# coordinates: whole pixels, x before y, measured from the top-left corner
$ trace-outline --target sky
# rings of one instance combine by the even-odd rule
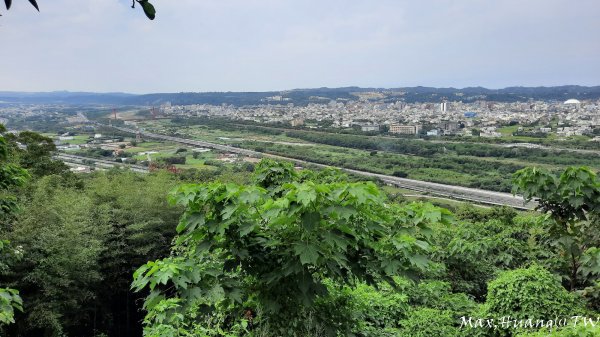
[[[131,0],[39,0],[39,13],[25,0],[14,0],[9,12],[0,7],[0,91],[52,91],[56,90],[135,93],[221,91],[260,91],[302,88],[355,86],[388,88],[414,86],[454,87],[481,86],[495,89],[510,86],[600,85],[600,0],[235,0],[151,0],[157,9],[156,20],[148,21],[139,7],[131,9]]]

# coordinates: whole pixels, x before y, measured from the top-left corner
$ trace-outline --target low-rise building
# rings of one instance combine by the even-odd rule
[[[366,132],[371,132],[375,131],[376,132],[380,130],[380,129],[379,125],[361,125],[361,131]]]
[[[404,134],[410,134],[414,135],[420,133],[421,129],[421,125],[407,125],[391,124],[389,128],[389,132],[391,133]]]

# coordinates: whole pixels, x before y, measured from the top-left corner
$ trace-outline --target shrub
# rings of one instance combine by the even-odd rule
[[[488,284],[488,292],[483,314],[489,318],[493,318],[498,322],[505,321],[503,318],[513,321],[532,319],[534,324],[539,320],[567,319],[577,315],[584,315],[586,311],[580,300],[572,293],[568,292],[552,274],[540,266],[535,265],[526,269],[519,269],[503,272],[494,280]],[[511,336],[526,329],[531,331],[531,327],[523,328],[511,325],[498,326],[498,336]]]
[[[185,164],[186,162],[186,157],[180,157],[174,156],[176,157],[169,157],[163,158],[163,161],[168,164],[172,165],[177,164]]]
[[[404,178],[408,177],[408,174],[406,172],[397,170],[395,171],[394,171],[392,175],[397,177]]]
[[[561,316],[566,316],[570,317],[578,313],[582,313],[582,307],[573,294],[569,293],[551,273],[539,266],[535,265],[526,269],[518,269],[501,273],[497,278],[489,283],[486,303],[489,313],[500,316],[511,316],[517,318],[539,318]]]

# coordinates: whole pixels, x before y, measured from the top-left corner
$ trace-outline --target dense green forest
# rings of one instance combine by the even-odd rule
[[[598,336],[600,332],[589,320],[596,324],[600,305],[600,219],[600,182],[595,173],[585,167],[572,167],[557,173],[535,168],[520,169],[512,178],[514,191],[540,201],[540,212],[520,213],[508,208],[477,208],[467,205],[448,210],[423,202],[407,202],[384,193],[375,183],[360,181],[333,170],[317,171],[297,170],[290,164],[264,160],[250,173],[246,167],[221,167],[222,171],[187,171],[177,175],[161,171],[143,175],[117,169],[83,176],[72,174],[64,164],[52,160],[52,141],[29,131],[16,136],[7,134],[0,138],[0,251],[0,335],[5,336],[346,336],[522,336]]]

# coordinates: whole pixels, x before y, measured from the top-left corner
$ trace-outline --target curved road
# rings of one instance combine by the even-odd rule
[[[202,141],[174,137],[146,132],[139,132],[143,136],[149,138],[164,140],[187,145],[197,146],[258,157],[269,157],[291,161],[302,164],[307,164],[325,168],[336,168],[346,172],[364,176],[377,178],[387,183],[407,189],[463,200],[492,205],[497,205],[508,206],[519,209],[530,210],[534,209],[537,203],[533,202],[525,203],[521,196],[515,196],[511,194],[457,186],[422,181],[391,176],[368,172],[330,166],[308,161],[263,153],[245,149]],[[136,134],[137,130],[113,126],[113,128],[126,132]],[[103,123],[98,125],[106,126]]]

